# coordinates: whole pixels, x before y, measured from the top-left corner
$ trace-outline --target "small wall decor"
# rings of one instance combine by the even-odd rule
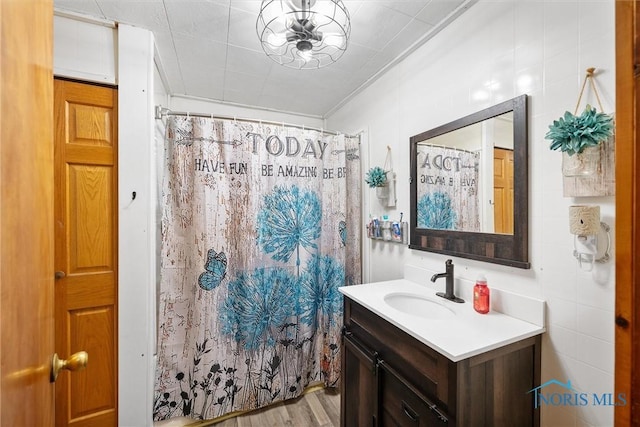
[[[388,207],[395,207],[396,203],[395,186],[395,173],[392,169],[391,152],[391,148],[387,146],[388,151],[386,156],[384,168],[377,166],[370,168],[365,177],[365,181],[370,188],[376,188],[376,197]]]
[[[379,166],[374,167],[370,168],[365,177],[365,181],[370,188],[376,188],[376,194],[379,199],[386,199],[388,196],[388,189],[387,176],[385,171]]]
[[[589,68],[583,83],[575,109],[573,114],[568,111],[561,117],[550,125],[545,138],[552,141],[550,145],[550,150],[558,150],[562,152],[563,191],[565,197],[598,196],[613,195],[614,189],[614,146],[613,142],[614,126],[613,115],[605,114],[594,81],[594,74],[595,68]],[[600,113],[588,103],[581,115],[576,115],[588,80],[600,107]]]

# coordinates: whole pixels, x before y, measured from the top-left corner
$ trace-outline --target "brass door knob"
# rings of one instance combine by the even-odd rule
[[[55,382],[60,371],[64,369],[71,371],[77,371],[83,369],[87,366],[88,360],[88,353],[84,351],[80,351],[71,355],[68,359],[60,359],[55,352],[52,358],[51,376],[50,376],[51,382]]]
[[[55,279],[58,280],[64,278],[66,275],[64,271],[56,271],[55,274]]]

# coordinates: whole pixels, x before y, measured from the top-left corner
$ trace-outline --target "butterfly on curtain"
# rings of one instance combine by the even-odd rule
[[[205,264],[205,272],[200,275],[198,279],[198,284],[202,289],[210,291],[220,285],[226,274],[227,260],[225,253],[223,252],[216,253],[215,249],[210,249],[207,253],[207,260]]]
[[[345,221],[340,221],[339,224],[339,233],[341,240],[343,246],[346,246],[347,238],[347,226]]]

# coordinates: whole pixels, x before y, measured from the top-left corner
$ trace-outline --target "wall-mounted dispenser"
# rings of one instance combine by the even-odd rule
[[[609,233],[610,229],[609,225],[600,221],[600,207],[587,205],[574,205],[569,207],[570,231],[574,236],[574,250],[573,254],[578,261],[580,268],[587,271],[591,271],[595,262],[604,263],[609,260],[609,254],[611,238]],[[606,232],[607,244],[606,249],[602,255],[598,257],[598,238],[602,231]]]

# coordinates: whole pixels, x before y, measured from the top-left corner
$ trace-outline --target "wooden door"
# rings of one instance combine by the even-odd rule
[[[494,229],[495,233],[508,234],[513,234],[514,230],[514,199],[513,195],[514,191],[513,186],[513,150],[498,148],[494,148]]]
[[[53,386],[49,381],[51,358],[54,350],[53,323],[53,94],[52,76],[53,6],[50,0],[0,1],[0,267],[0,426],[53,426]]]
[[[56,350],[62,359],[78,351],[87,351],[88,363],[86,369],[72,374],[63,373],[56,382],[56,426],[115,426],[117,422],[117,143],[117,91],[112,88],[55,79],[54,85],[55,147],[55,266],[56,273],[55,294]]]
[[[640,45],[637,40],[640,35],[640,9],[637,2],[617,0],[616,5],[616,201],[616,230],[615,234],[616,250],[615,363],[615,393],[625,393],[627,404],[615,407],[615,425],[619,427],[640,426],[640,317],[637,310],[640,305],[640,207],[638,203],[640,196],[640,175],[637,170],[640,159],[640,152],[637,148],[640,129],[640,81]]]
[[[362,426],[379,426],[377,405],[378,393],[376,371],[376,361],[373,352],[365,348],[354,340],[351,332],[347,331],[343,337],[342,344],[342,371],[345,375],[341,378],[341,427]]]

